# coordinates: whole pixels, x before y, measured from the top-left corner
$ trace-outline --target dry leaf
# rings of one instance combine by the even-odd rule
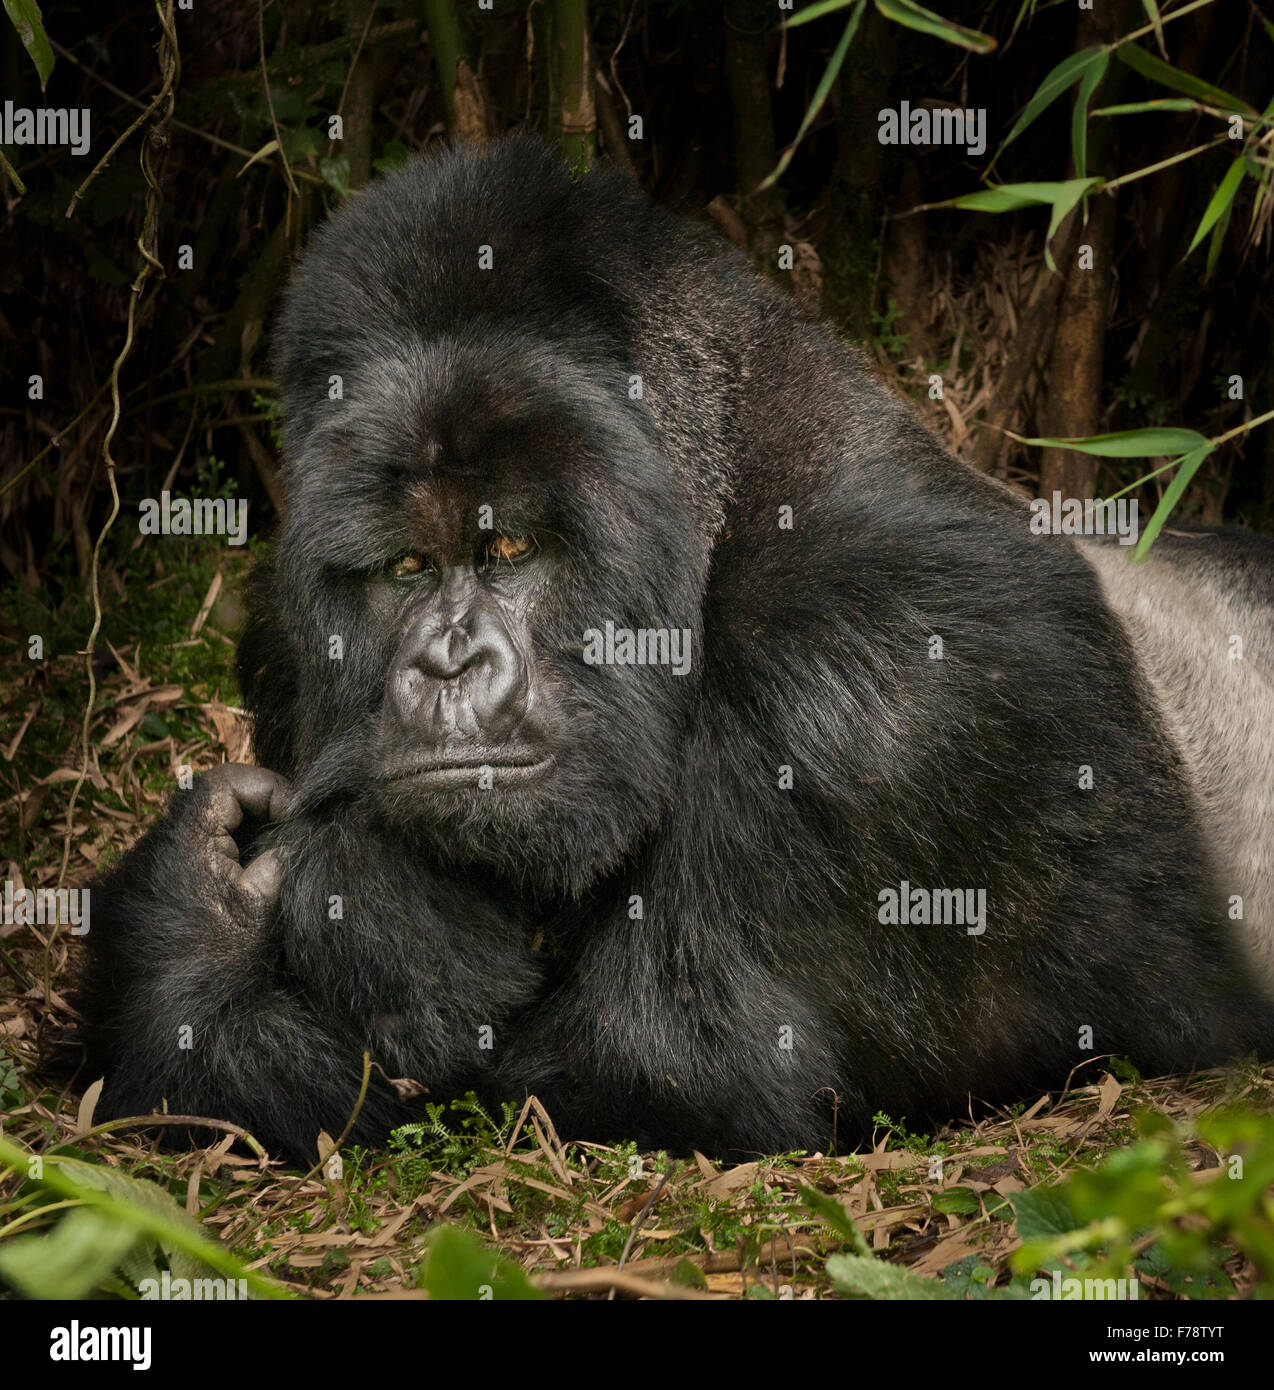
[[[86,1090],[79,1104],[74,1135],[82,1135],[88,1132],[93,1126],[93,1116],[104,1085],[104,1076],[93,1082]]]

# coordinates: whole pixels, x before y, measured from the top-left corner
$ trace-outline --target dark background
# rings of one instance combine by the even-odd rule
[[[270,314],[292,256],[348,183],[446,137],[447,126],[493,134],[531,124],[557,139],[576,73],[557,42],[573,11],[585,13],[592,57],[598,148],[670,207],[714,219],[770,266],[780,241],[796,247],[797,271],[778,277],[852,339],[870,342],[884,370],[968,459],[1034,484],[1041,454],[1001,444],[990,423],[1050,436],[1169,423],[1220,434],[1271,398],[1268,205],[1251,221],[1258,180],[1246,179],[1212,276],[1204,280],[1205,245],[1183,260],[1193,229],[1239,145],[1223,146],[1091,200],[1088,239],[1098,254],[1083,296],[1064,290],[1041,326],[1025,310],[1040,269],[1046,209],[996,216],[949,210],[887,220],[911,207],[973,191],[1015,117],[1056,62],[1087,43],[1145,25],[1141,3],[1028,7],[1014,3],[937,5],[945,14],[998,40],[993,53],[973,53],[867,12],[829,97],[774,190],[747,197],[794,135],[845,25],[846,10],[783,33],[774,0],[592,0],[584,4],[496,2],[490,14],[469,0],[300,1],[205,0],[175,17],[182,63],[162,170],[157,256],[169,272],[144,286],[131,355],[121,375],[125,406],[113,447],[124,503],[155,494],[179,457],[173,486],[191,486],[210,457],[249,499],[258,532],[281,501],[274,477],[268,384],[268,361]],[[61,148],[10,147],[26,196],[5,185],[5,253],[0,271],[1,565],[11,580],[52,593],[83,574],[107,502],[100,442],[111,410],[103,385],[123,338],[144,195],[136,131],[65,217],[74,189],[160,86],[153,7],[46,4],[57,64],[43,98],[28,58],[6,24],[2,90],[16,104],[92,108],[93,150],[80,159]],[[1263,109],[1274,87],[1274,40],[1254,4],[1222,0],[1165,27],[1170,62]],[[1265,429],[1218,450],[1189,491],[1184,513],[1269,528],[1274,514],[1274,434]],[[1090,118],[1090,164],[1095,172],[1129,173],[1214,138],[1224,124],[1202,113]],[[990,144],[979,160],[959,149],[880,146],[876,111],[903,101],[987,108]],[[997,182],[1067,178],[1072,93],[1065,94],[1010,147],[994,168]],[[476,99],[449,101],[427,24],[449,18],[480,77]],[[1114,62],[1092,106],[1174,95]],[[343,98],[346,170],[327,164],[326,120]],[[1011,403],[995,398],[1007,366],[1028,356],[1035,367]],[[277,153],[243,165],[273,139],[276,121],[294,171],[295,194]],[[927,400],[927,371],[941,371],[950,408]],[[1093,479],[1101,489],[1148,471],[1135,463]],[[615,140],[631,110],[644,118],[643,140]],[[264,96],[258,23],[262,24],[275,119]],[[1246,400],[1227,400],[1225,378],[1241,372]],[[30,373],[44,376],[44,400],[26,399]],[[180,245],[193,247],[193,268],[177,270]]]
[[[0,266],[0,620],[14,680],[3,685],[4,744],[8,805],[21,807],[6,854],[39,882],[64,881],[69,769],[89,769],[83,804],[143,817],[161,803],[177,760],[210,752],[210,709],[224,756],[243,756],[244,737],[221,710],[238,702],[228,660],[240,617],[235,593],[252,551],[183,537],[143,546],[135,506],[161,492],[246,497],[253,537],[268,536],[282,506],[269,337],[279,291],[310,230],[370,177],[453,135],[475,139],[535,126],[577,166],[613,159],[664,205],[709,222],[747,249],[777,284],[871,355],[882,375],[961,456],[1034,494],[1105,495],[1166,463],[1166,458],[1109,459],[1018,444],[1005,434],[1064,436],[1166,425],[1235,436],[1212,454],[1187,488],[1176,515],[1274,530],[1274,429],[1241,430],[1274,396],[1270,333],[1270,127],[1256,119],[1236,142],[1199,78],[1259,113],[1274,92],[1274,24],[1245,0],[1166,7],[1162,50],[1141,4],[942,3],[942,14],[986,35],[979,52],[896,22],[897,0],[867,0],[845,63],[797,141],[852,9],[786,29],[776,0],[497,0],[489,13],[472,0],[204,0],[173,17],[179,72],[162,46],[155,5],[46,4],[43,15],[54,62],[46,93],[12,26],[3,21],[3,94],[16,105],[92,108],[92,150],[81,158],[60,147],[8,146],[3,186],[6,248]],[[906,213],[996,183],[1071,177],[1073,86],[996,157],[1016,118],[1061,59],[1144,29],[1136,47],[1172,67],[1166,84],[1113,60],[1089,104],[1088,171],[1125,182],[1088,200],[1086,227],[1063,223],[1052,243],[1058,273],[1044,264],[1045,206],[996,215],[953,208]],[[880,144],[878,110],[902,103],[987,108],[987,151]],[[1193,231],[1237,156],[1248,162],[1207,273],[1208,239],[1187,257]],[[111,368],[120,351],[120,409],[109,447],[122,507],[114,524],[105,443],[114,415]],[[1112,117],[1091,115],[1097,107],[1187,97],[1195,106]],[[89,671],[82,655],[95,623],[93,677],[121,679],[84,717]],[[1143,526],[1172,473],[1140,487]],[[757,189],[790,146],[790,161],[776,183]],[[71,878],[87,876],[97,861],[76,852]],[[1093,269],[1075,269],[1079,242],[1093,246]],[[339,110],[345,138],[328,140],[328,117]],[[31,661],[31,633],[44,639],[44,660]],[[1243,399],[1229,398],[1230,375],[1243,376]],[[629,116],[641,116],[642,139],[627,139]],[[778,270],[779,247],[791,247],[793,269]],[[1200,145],[1203,152],[1131,178]]]

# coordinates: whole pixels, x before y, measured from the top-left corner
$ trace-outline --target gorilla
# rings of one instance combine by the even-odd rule
[[[79,1002],[91,1076],[105,1075],[99,1115],[168,1113],[236,1121],[275,1151],[309,1163],[320,1128],[339,1135],[355,1109],[367,1051],[373,1076],[351,1138],[374,1145],[431,1099],[540,1097],[565,1136],[728,1155],[852,1145],[880,1108],[919,1123],[1060,1086],[1080,1062],[1116,1053],[1157,1074],[1274,1050],[1274,545],[1220,530],[1166,536],[1136,568],[1121,546],[1032,534],[1024,501],[955,460],[850,351],[709,232],[663,212],[611,170],[574,178],[542,143],[522,135],[480,150],[456,147],[377,182],[329,219],[302,258],[277,325],[287,507],[271,559],[255,574],[238,667],[259,764],[207,771],[97,886]]]

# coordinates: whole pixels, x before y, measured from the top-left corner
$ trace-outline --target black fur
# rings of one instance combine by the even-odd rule
[[[318,233],[296,277],[279,326],[289,506],[272,567],[258,577],[239,664],[261,764],[296,782],[295,809],[267,835],[284,865],[279,905],[253,930],[243,899],[202,869],[187,810],[202,792],[179,793],[167,816],[96,890],[85,1003],[93,1075],[108,1075],[99,1114],[168,1109],[234,1119],[297,1157],[312,1158],[317,1130],[341,1131],[368,1048],[385,1077],[415,1077],[441,1100],[472,1086],[495,1097],[539,1093],[566,1135],[720,1152],[822,1147],[859,1138],[878,1108],[918,1123],[1057,1084],[1093,1053],[1126,1053],[1151,1072],[1186,1069],[1274,1043],[1270,1009],[1247,973],[1175,753],[1092,573],[1065,538],[1032,537],[1020,504],[952,459],[831,335],[757,280],[737,252],[653,207],[614,172],[573,181],[538,143],[521,137],[481,153],[449,152],[374,184]],[[541,530],[551,541],[523,606],[559,761],[547,783],[495,795],[388,801],[373,782],[383,691],[403,621],[382,566],[412,543],[415,483],[494,509],[503,531]],[[584,665],[581,634],[606,623],[691,630],[692,671]],[[878,893],[901,883],[987,890],[987,930],[880,924]],[[378,1075],[356,1134],[373,1142],[412,1111]]]

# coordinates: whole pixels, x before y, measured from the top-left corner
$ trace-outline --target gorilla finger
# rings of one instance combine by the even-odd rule
[[[243,810],[275,822],[283,819],[290,809],[294,794],[291,782],[266,768],[237,764],[225,764],[225,768],[230,775],[227,779]]]
[[[214,860],[227,861],[237,866],[239,862],[239,848],[232,835],[225,833],[215,833],[207,840],[204,847],[206,853],[211,856]]]
[[[240,887],[256,896],[263,905],[272,905],[278,898],[282,876],[282,867],[277,851],[269,850],[260,855],[242,871],[239,881]]]
[[[240,764],[224,764],[205,773],[202,780],[207,798],[206,813],[210,830],[234,832],[241,825],[245,812],[273,821],[281,820],[289,808],[293,795],[290,783],[267,769]]]

